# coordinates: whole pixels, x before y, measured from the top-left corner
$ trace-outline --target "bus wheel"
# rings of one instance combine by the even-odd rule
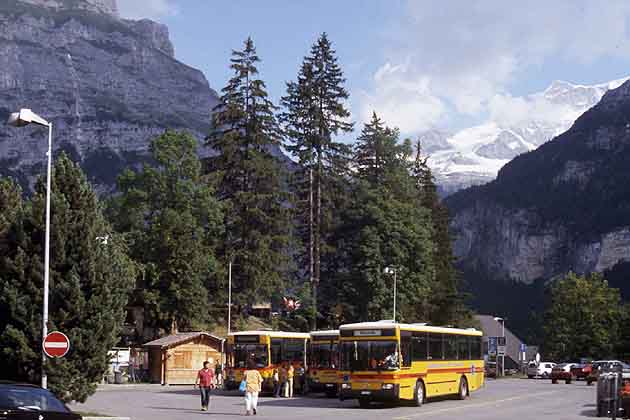
[[[359,405],[360,407],[365,409],[370,408],[371,403],[370,399],[362,397],[360,398],[359,399]]]
[[[414,405],[418,407],[419,407],[424,403],[425,397],[425,390],[424,385],[422,381],[417,381],[416,386],[414,392]]]
[[[463,376],[460,381],[458,396],[459,400],[465,400],[468,396],[468,386],[467,379]]]

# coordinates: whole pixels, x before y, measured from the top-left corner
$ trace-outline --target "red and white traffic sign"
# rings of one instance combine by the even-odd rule
[[[45,354],[49,357],[53,358],[57,358],[65,356],[69,350],[70,344],[68,337],[64,334],[60,332],[56,331],[48,334],[44,340],[43,347]]]

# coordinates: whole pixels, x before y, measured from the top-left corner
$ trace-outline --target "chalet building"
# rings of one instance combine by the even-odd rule
[[[204,332],[188,332],[169,335],[144,344],[144,348],[149,351],[149,375],[151,383],[159,383],[163,385],[174,384],[194,384],[198,370],[202,368],[204,360],[210,362],[211,368],[223,360],[224,339]]]
[[[511,331],[506,326],[505,331],[506,342],[505,369],[519,369],[525,362],[533,360],[538,350],[537,346],[528,345]],[[484,348],[484,354],[488,355],[488,337],[498,337],[502,336],[503,330],[502,322],[495,320],[495,316],[489,315],[477,315],[476,318],[483,332]],[[526,352],[524,361],[521,350],[525,344]],[[509,319],[507,324],[509,327]]]

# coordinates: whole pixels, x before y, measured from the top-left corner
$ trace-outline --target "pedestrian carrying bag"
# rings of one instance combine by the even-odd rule
[[[246,390],[247,383],[245,379],[243,379],[240,384],[239,389],[240,392],[245,392]]]

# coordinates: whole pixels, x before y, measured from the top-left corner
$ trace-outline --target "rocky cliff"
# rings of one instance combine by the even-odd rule
[[[54,150],[64,149],[74,158],[81,161],[89,177],[104,191],[112,188],[117,172],[124,166],[137,164],[146,159],[149,140],[169,128],[189,130],[199,138],[201,156],[212,152],[202,144],[203,136],[208,133],[211,110],[219,100],[201,72],[177,61],[166,26],[147,20],[133,21],[119,18],[115,0],[1,0],[0,9],[0,120],[5,121],[8,114],[20,108],[29,108],[54,123]],[[31,185],[45,162],[45,130],[35,128],[14,129],[1,124],[0,129],[0,174],[16,176],[24,185]]]
[[[451,227],[455,239],[454,250],[461,266],[465,271],[474,272],[488,279],[513,280],[529,284],[538,279],[548,279],[571,270],[580,273],[609,270],[622,261],[630,261],[630,81],[606,93],[598,104],[580,117],[568,131],[533,151],[517,157],[501,169],[496,180],[486,185],[461,191],[445,199],[453,217]]]

